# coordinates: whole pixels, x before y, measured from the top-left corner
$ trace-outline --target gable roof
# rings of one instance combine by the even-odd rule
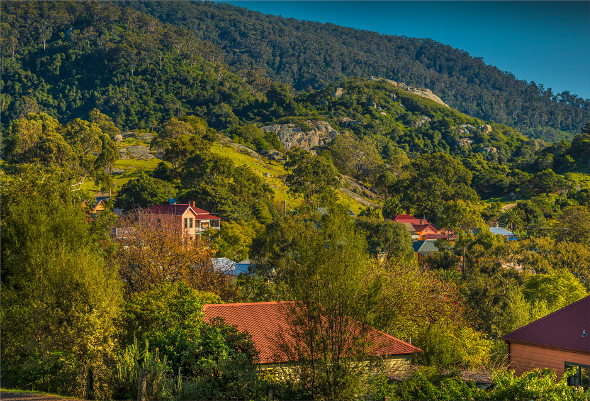
[[[435,240],[431,239],[425,239],[427,240],[422,240],[413,242],[412,245],[414,249],[414,252],[417,252],[418,254],[427,256],[433,253],[439,252],[439,250],[435,245]]]
[[[416,230],[415,229],[413,224],[407,222],[401,223],[398,222],[398,223],[403,225],[410,234],[416,234]]]
[[[195,216],[197,220],[221,220],[220,218],[212,215],[207,211],[199,208],[193,207],[189,204],[180,204],[176,203],[174,204],[156,205],[148,207],[146,211],[153,214],[159,214],[176,215],[180,216],[184,214],[189,209]]]
[[[418,219],[411,215],[407,214],[398,214],[393,220],[394,222],[403,223],[419,224],[421,223],[420,219]]]
[[[508,230],[504,228],[500,227],[494,227],[490,226],[489,228],[491,233],[496,235],[509,236],[516,236],[515,234]]]
[[[557,348],[561,348],[590,354],[590,295],[546,316],[516,330],[502,337],[505,341],[510,341],[526,343]]]
[[[260,363],[268,363],[289,362],[288,357],[279,351],[279,341],[281,334],[290,333],[289,324],[285,312],[285,302],[258,302],[256,303],[214,304],[203,305],[205,320],[210,321],[217,317],[221,318],[228,324],[235,327],[240,331],[247,332],[251,335],[255,348],[259,351]],[[369,337],[375,345],[373,350],[375,355],[381,356],[400,355],[407,355],[422,351],[420,349],[378,330],[371,328],[369,332]]]
[[[425,224],[413,224],[413,226],[416,232],[419,232],[417,233],[424,231],[429,227],[437,233],[439,232],[437,228],[431,224],[429,223]]]
[[[154,205],[147,208],[146,211],[155,214],[163,214],[178,215],[182,215],[189,209],[196,215],[193,209],[187,204],[168,204],[164,205]]]

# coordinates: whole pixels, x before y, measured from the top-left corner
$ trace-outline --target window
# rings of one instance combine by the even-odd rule
[[[189,228],[193,228],[193,218],[191,218],[193,217],[189,218]]]
[[[185,229],[188,228],[188,218],[184,218],[184,227]]]
[[[575,363],[565,362],[565,369],[567,370],[573,368],[575,373],[571,376],[568,377],[568,385],[573,386],[582,386],[586,388],[590,386],[590,366]]]

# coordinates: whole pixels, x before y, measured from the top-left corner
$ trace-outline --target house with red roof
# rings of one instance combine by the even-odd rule
[[[192,201],[186,204],[179,204],[175,203],[163,205],[155,205],[145,209],[142,215],[142,219],[149,223],[158,223],[176,230],[193,239],[209,228],[219,230],[221,219],[212,215],[207,211],[196,207],[195,202]]]
[[[281,365],[297,364],[297,360],[293,360],[284,351],[285,342],[294,343],[294,338],[288,334],[293,332],[289,322],[287,305],[294,305],[290,302],[258,302],[256,303],[213,304],[204,305],[203,310],[206,321],[211,321],[216,318],[221,318],[228,324],[243,332],[248,332],[251,336],[255,347],[259,353],[259,362],[262,368],[271,368]],[[367,336],[368,340],[371,344],[369,351],[370,355],[382,358],[385,365],[390,371],[405,371],[409,365],[409,361],[413,354],[422,350],[383,332],[370,327]],[[353,331],[360,327],[360,323],[356,325],[352,324],[349,330]]]
[[[537,368],[546,368],[553,369],[560,378],[568,367],[575,369],[576,374],[568,379],[569,385],[579,385],[587,387],[590,385],[590,295],[580,300],[516,330],[502,337],[507,345],[510,366],[518,374]]]

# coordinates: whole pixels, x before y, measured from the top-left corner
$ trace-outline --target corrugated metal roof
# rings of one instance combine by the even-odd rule
[[[565,349],[582,352],[590,354],[590,295],[580,300],[516,330],[502,337],[505,341],[513,341]]]
[[[490,231],[491,233],[496,235],[511,236],[515,236],[515,234],[504,228],[500,227],[490,227]]]
[[[291,332],[287,317],[285,306],[291,303],[269,302],[259,302],[257,303],[215,304],[204,305],[203,310],[206,320],[210,321],[217,317],[221,318],[228,324],[243,332],[248,332],[251,336],[255,346],[259,353],[261,363],[289,362],[288,357],[281,350],[282,338],[291,343],[293,339],[289,334]],[[383,332],[370,328],[369,335],[370,340],[374,345],[371,354],[381,356],[406,355],[422,351],[418,348],[413,346]],[[355,325],[351,325],[351,330],[355,329]]]

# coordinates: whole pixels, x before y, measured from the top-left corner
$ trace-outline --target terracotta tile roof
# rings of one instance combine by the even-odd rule
[[[516,330],[500,338],[510,342],[512,341],[572,350],[590,354],[590,295],[576,302]]]
[[[196,216],[196,220],[221,220],[221,218],[208,214],[197,214]]]
[[[290,333],[289,326],[285,313],[285,303],[273,302],[260,302],[256,303],[216,304],[205,304],[203,308],[205,320],[210,321],[219,316],[228,324],[237,328],[238,330],[248,332],[252,337],[254,344],[260,355],[260,363],[266,363],[289,362],[287,356],[280,352],[278,344],[282,334],[291,339],[293,338],[284,334]],[[380,356],[405,355],[421,352],[420,349],[378,330],[371,328],[368,336],[373,344],[373,354]]]

